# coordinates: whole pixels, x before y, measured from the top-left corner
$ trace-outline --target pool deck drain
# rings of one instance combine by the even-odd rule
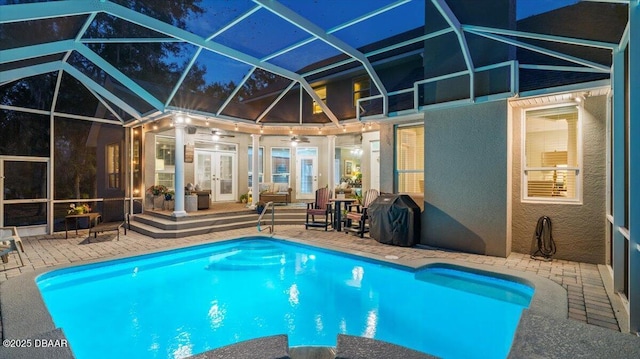
[[[525,254],[513,253],[507,258],[494,257],[427,248],[416,248],[394,247],[382,244],[368,238],[363,239],[342,233],[306,230],[300,225],[276,226],[276,236],[294,239],[299,242],[354,253],[367,255],[391,262],[416,263],[429,259],[456,260],[472,265],[476,264],[500,269],[524,272],[546,278],[560,285],[566,290],[567,320],[556,329],[575,328],[576,333],[594,332],[607,349],[617,348],[611,338],[620,327],[613,308],[619,308],[607,294],[599,265],[559,260],[548,262],[534,261]],[[0,266],[0,283],[25,273],[39,272],[51,267],[139,254],[154,251],[251,235],[260,235],[253,227],[175,239],[154,239],[132,231],[120,236],[120,241],[115,241],[106,234],[91,244],[86,244],[87,231],[81,231],[78,236],[65,239],[63,233],[22,238],[26,249],[23,255],[25,266],[19,268],[16,254],[9,255],[9,262]],[[640,357],[640,339],[631,335],[622,335],[621,349],[630,349],[628,353],[617,349],[615,354],[608,353],[608,358],[622,357]],[[518,351],[532,355],[542,354],[525,345],[520,345]],[[598,348],[588,347],[592,354],[599,353]],[[548,328],[547,333],[557,332],[554,328]],[[577,340],[579,345],[585,344],[585,340]],[[513,351],[510,357],[518,358],[527,356],[514,356]],[[518,341],[513,341],[515,350]],[[1,300],[6,293],[0,293]],[[561,337],[563,333],[555,333]]]

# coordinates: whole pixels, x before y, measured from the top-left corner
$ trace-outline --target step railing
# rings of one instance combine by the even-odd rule
[[[275,221],[275,208],[273,204],[273,202],[267,202],[262,211],[258,219],[257,224],[257,228],[258,232],[260,232],[264,230],[261,226],[261,222],[265,213],[267,213],[266,212],[270,205],[272,209],[271,214],[271,225],[265,228],[269,228],[269,233],[272,234],[274,229]]]

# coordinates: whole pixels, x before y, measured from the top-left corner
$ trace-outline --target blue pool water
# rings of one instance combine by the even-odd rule
[[[341,333],[379,339],[445,358],[506,358],[522,311],[529,303],[534,289],[523,284],[462,271],[450,266],[433,266],[414,271],[317,248],[261,238],[254,238],[204,245],[126,259],[56,270],[41,275],[36,281],[56,326],[63,329],[77,359],[122,358],[180,358],[248,339],[284,333],[288,335],[290,345],[335,346],[337,334]]]

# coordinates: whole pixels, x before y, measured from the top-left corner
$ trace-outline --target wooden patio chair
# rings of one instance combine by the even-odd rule
[[[21,239],[18,234],[17,228],[15,227],[0,227],[0,257],[3,263],[8,263],[8,254],[14,251],[18,254],[18,257],[22,266],[25,266],[20,252],[24,252],[24,247]]]
[[[364,193],[362,205],[355,205],[351,207],[357,210],[347,212],[346,219],[347,222],[345,228],[345,232],[354,232],[363,238],[365,233],[369,231],[368,226],[365,224],[368,218],[367,214],[367,210],[370,204],[379,196],[379,192],[375,189],[370,189]]]
[[[316,191],[315,198],[315,202],[307,203],[305,230],[309,227],[324,227],[325,231],[327,231],[328,227],[332,223],[333,219],[332,206],[329,200],[331,197],[332,192],[327,188],[321,188]],[[315,216],[324,216],[324,221],[316,221]],[[311,215],[311,221],[308,219]]]

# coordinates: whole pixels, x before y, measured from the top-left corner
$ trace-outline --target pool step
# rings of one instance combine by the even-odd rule
[[[327,347],[289,347],[287,335],[278,335],[248,340],[189,357],[188,359],[237,358],[272,359],[385,359],[437,359],[437,357],[389,343],[368,338],[338,334],[337,348]]]
[[[203,212],[191,213],[185,217],[176,218],[171,216],[169,212],[156,212],[150,211],[132,216],[130,223],[130,229],[153,238],[177,238],[243,228],[256,227],[258,215],[254,210],[239,210],[223,213],[209,213]],[[306,217],[305,209],[301,207],[276,207],[274,216],[276,229],[280,225],[304,225]],[[268,211],[263,218],[262,225],[263,229],[271,224],[271,213]]]

